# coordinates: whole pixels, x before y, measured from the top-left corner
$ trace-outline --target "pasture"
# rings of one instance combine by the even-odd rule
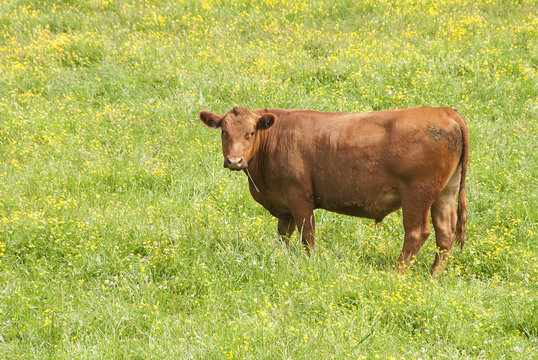
[[[538,8],[534,0],[374,0],[350,1],[232,0],[58,1],[0,0],[0,359],[430,359],[538,358],[538,159]],[[357,112],[425,105],[455,107],[470,127],[471,147],[467,184],[469,211],[465,249],[455,249],[446,273],[433,279],[429,274],[435,251],[433,232],[406,275],[398,277],[392,269],[404,242],[401,211],[391,214],[376,228],[372,221],[317,210],[316,255],[307,258],[296,234],[288,248],[277,240],[276,222],[248,193],[246,175],[223,169],[219,135],[199,122],[198,111],[206,109],[222,114],[235,105]]]

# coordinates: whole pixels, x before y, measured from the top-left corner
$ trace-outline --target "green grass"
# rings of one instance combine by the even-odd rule
[[[534,1],[393,0],[389,1],[246,1],[0,1],[0,359],[246,359],[469,358],[486,359],[537,358],[538,352],[537,136],[538,132],[538,7]],[[401,212],[392,214],[376,229],[371,221],[316,211],[318,252],[309,259],[295,236],[289,248],[277,241],[276,221],[249,197],[246,177],[221,168],[220,136],[203,125],[196,114],[205,108],[222,114],[235,105],[345,111],[365,111],[423,105],[455,107],[467,120],[472,137],[467,189],[470,204],[466,247],[454,252],[446,274],[434,280],[428,275],[435,251],[433,238],[427,241],[406,277],[397,277],[392,268],[403,244]]]

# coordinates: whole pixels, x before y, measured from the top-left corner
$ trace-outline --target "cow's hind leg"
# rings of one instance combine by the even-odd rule
[[[278,217],[278,232],[282,240],[283,239],[287,245],[288,243],[289,245],[289,240],[294,231],[296,227],[296,225],[293,216],[290,214],[286,214]]]
[[[454,243],[457,219],[457,214],[455,204],[459,189],[460,175],[461,171],[458,168],[448,183],[437,198],[432,206],[431,212],[433,225],[435,230],[436,242],[438,250],[436,254],[432,270],[432,274],[439,274],[444,271],[448,263],[450,254]]]
[[[433,202],[435,195],[429,193],[423,189],[408,189],[402,192],[402,200],[403,222],[405,234],[403,247],[396,264],[395,269],[398,273],[403,274],[409,266],[430,234],[429,215],[430,207]]]

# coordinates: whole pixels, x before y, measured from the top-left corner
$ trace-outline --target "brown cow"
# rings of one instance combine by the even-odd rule
[[[314,250],[314,209],[319,208],[343,214],[369,218],[379,222],[388,214],[402,208],[405,234],[403,248],[396,264],[396,271],[404,272],[430,234],[428,213],[431,212],[438,250],[432,269],[433,274],[445,270],[455,238],[463,246],[465,239],[465,226],[467,215],[467,202],[465,192],[465,178],[469,152],[469,133],[465,120],[454,109],[425,107],[364,113],[334,113],[305,110],[261,109],[251,111],[244,107],[235,107],[224,115],[218,115],[208,111],[201,111],[199,117],[209,128],[222,128],[222,147],[225,167],[234,170],[244,170],[249,178],[249,186],[252,197],[278,219],[278,233],[286,239],[299,227],[306,250]],[[458,212],[454,206],[458,197]]]

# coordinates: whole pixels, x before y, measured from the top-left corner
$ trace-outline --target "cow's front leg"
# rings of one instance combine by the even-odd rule
[[[303,245],[308,255],[315,250],[315,237],[314,239],[315,231],[314,206],[312,202],[308,200],[309,198],[308,193],[300,189],[292,189],[287,191],[286,195],[286,199],[295,223],[301,234]]]
[[[286,214],[284,215],[280,215],[278,218],[278,232],[282,240],[284,240],[287,245],[289,244],[289,240],[294,231],[296,227],[296,225],[293,216],[290,214]]]
[[[299,213],[294,216],[298,228],[301,233],[302,242],[305,249],[308,255],[309,255],[315,251],[315,223],[313,211],[304,211],[303,213]]]

